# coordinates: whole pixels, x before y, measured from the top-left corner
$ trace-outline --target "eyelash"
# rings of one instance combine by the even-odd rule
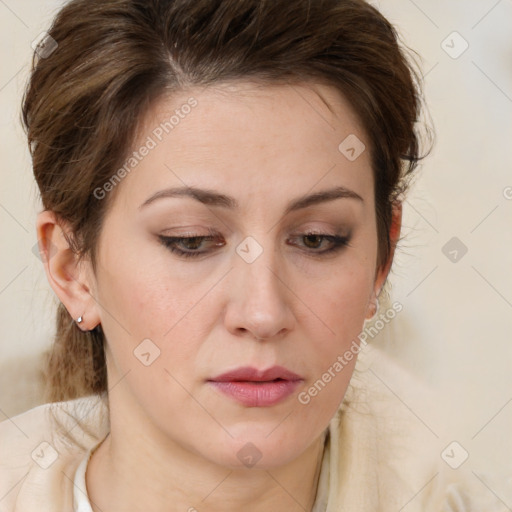
[[[199,252],[195,251],[184,251],[177,248],[177,244],[190,240],[199,240],[199,245],[206,241],[213,241],[216,237],[216,235],[212,235],[200,236],[200,235],[185,237],[172,237],[161,235],[159,237],[162,244],[173,253],[181,257],[190,258],[198,257],[208,253],[208,251],[203,251]],[[333,244],[330,248],[322,251],[318,251],[314,250],[305,252],[309,252],[314,256],[321,257],[328,254],[333,254],[350,245],[351,235],[346,236],[330,235],[312,232],[302,234],[298,235],[294,238],[317,237],[327,240]]]

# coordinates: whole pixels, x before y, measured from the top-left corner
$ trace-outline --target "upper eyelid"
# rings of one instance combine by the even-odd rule
[[[292,234],[297,235],[316,234],[326,236],[343,236],[352,230],[347,226],[340,225],[336,228],[332,228],[332,231],[326,228],[319,228],[315,227],[309,228],[304,228],[294,227],[289,230]],[[183,228],[177,227],[176,229],[190,229],[190,232],[166,234],[165,229],[161,236],[165,236],[169,238],[185,238],[189,237],[192,238],[214,236],[225,236],[217,228],[206,228],[206,233],[194,231],[195,230],[201,231],[201,228]],[[233,232],[229,230],[230,234]]]
[[[296,231],[290,234],[295,237],[308,236],[321,236],[325,238],[331,237],[350,238],[350,232],[346,234],[330,233],[323,231],[310,229],[312,230],[308,230]],[[207,234],[200,234],[188,233],[186,234],[164,235],[159,235],[160,238],[177,240],[192,239],[196,238],[209,239],[214,239],[221,235],[215,233]]]

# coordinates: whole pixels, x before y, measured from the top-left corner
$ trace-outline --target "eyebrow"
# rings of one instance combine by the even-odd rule
[[[232,210],[239,208],[239,202],[234,198],[212,190],[193,187],[178,187],[176,188],[170,188],[159,191],[152,195],[139,206],[139,210],[145,207],[159,199],[167,198],[190,197],[206,205],[226,208]],[[359,201],[364,202],[363,198],[355,192],[343,186],[338,187],[299,197],[291,201],[287,206],[285,210],[285,215],[297,210],[306,208],[321,203],[343,198],[355,199]]]

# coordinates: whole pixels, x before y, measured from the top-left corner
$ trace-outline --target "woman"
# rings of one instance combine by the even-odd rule
[[[48,403],[2,424],[1,510],[159,511],[170,510],[327,511],[472,510],[461,486],[450,486],[439,474],[441,459],[424,460],[416,443],[409,453],[404,438],[415,435],[397,411],[390,415],[383,395],[352,378],[358,354],[365,342],[361,334],[365,321],[375,316],[400,234],[401,200],[420,157],[416,129],[421,100],[418,76],[398,44],[395,30],[377,10],[361,0],[196,0],[73,0],[61,9],[37,53],[23,104],[23,116],[44,209],[37,218],[37,233],[48,279],[60,302],[55,343],[48,361]]]

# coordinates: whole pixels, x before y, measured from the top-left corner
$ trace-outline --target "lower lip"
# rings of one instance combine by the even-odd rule
[[[267,407],[272,406],[284,400],[293,393],[302,381],[300,380],[281,380],[277,381],[260,382],[238,381],[218,382],[220,381],[208,381],[219,390],[225,394],[233,398],[244,405],[250,407]]]

